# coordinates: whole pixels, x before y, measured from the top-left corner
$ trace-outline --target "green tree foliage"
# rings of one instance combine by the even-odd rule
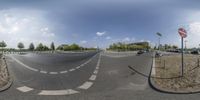
[[[4,49],[7,45],[3,40],[1,43],[0,41],[0,46],[2,49],[2,54],[3,52],[3,47]]]
[[[131,43],[127,44],[119,42],[117,43],[113,43],[113,44],[109,46],[108,50],[124,51],[133,50],[139,50],[146,49],[150,49],[149,43],[147,42],[142,42],[138,43],[140,42],[136,43]]]
[[[72,44],[70,47],[71,50],[81,50],[81,47],[80,46],[76,44]]]
[[[37,51],[45,51],[50,50],[47,46],[42,44],[43,43],[39,43],[39,44],[36,48]]]
[[[55,47],[54,42],[52,42],[50,48],[51,46],[51,50],[55,50]]]
[[[71,51],[72,50],[83,50],[83,48],[79,46],[79,45],[74,43],[74,44],[69,45],[65,44],[58,46],[57,50]]]
[[[86,48],[82,47],[77,44],[73,43],[75,44],[67,45],[69,44],[64,44],[57,47],[57,50],[70,51],[75,51],[78,50],[76,51],[81,50],[97,50],[97,48]]]
[[[18,45],[18,47],[20,50],[24,48],[24,44],[21,42],[19,42]]]
[[[35,48],[35,47],[33,43],[32,42],[29,46],[29,50],[33,51]]]
[[[172,46],[173,49],[177,49],[179,47],[175,45]]]

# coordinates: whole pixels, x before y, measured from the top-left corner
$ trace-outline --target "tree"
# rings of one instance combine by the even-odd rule
[[[172,46],[173,49],[177,49],[179,47],[175,45]]]
[[[3,52],[3,48],[7,46],[7,44],[3,41],[1,42],[0,43],[0,47],[2,47],[2,54]]]
[[[29,50],[33,51],[35,48],[35,47],[33,43],[32,42],[29,46]]]
[[[20,48],[20,52],[22,48],[23,49],[24,48],[24,44],[21,42],[19,42],[18,45],[19,50]]]
[[[51,44],[51,50],[55,51],[53,50],[55,50],[55,46],[53,41]]]
[[[39,44],[36,48],[36,50],[41,51],[43,50],[43,45],[44,44],[40,43]]]
[[[71,50],[80,50],[80,49],[79,45],[75,44],[72,44],[70,47]]]
[[[45,51],[50,49],[45,45],[44,45],[41,43],[39,43],[39,44],[36,48],[37,51]]]

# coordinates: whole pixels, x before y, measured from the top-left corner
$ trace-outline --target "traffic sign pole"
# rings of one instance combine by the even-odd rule
[[[186,38],[187,37],[187,33],[185,29],[184,28],[180,28],[179,27],[178,32],[181,37],[181,76],[185,75],[184,74],[184,59],[183,55],[184,55],[183,42],[183,38]]]
[[[181,37],[181,48],[182,58],[181,56],[182,60],[181,62],[182,64],[181,63],[182,67],[181,76],[183,76],[184,72],[184,63],[183,59],[184,61],[183,52],[184,54],[183,45],[183,37]]]

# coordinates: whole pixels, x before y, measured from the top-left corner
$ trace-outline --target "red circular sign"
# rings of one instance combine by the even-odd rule
[[[183,28],[179,28],[178,31],[179,35],[183,38],[186,38],[187,37],[187,33],[185,29]]]

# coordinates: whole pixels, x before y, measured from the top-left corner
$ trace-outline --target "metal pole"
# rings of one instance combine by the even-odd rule
[[[160,38],[159,36],[158,47],[159,52],[160,50]]]
[[[182,53],[181,51],[182,55],[182,62],[181,60],[182,64],[182,71],[181,75],[183,76],[184,70],[183,66],[184,68],[184,64],[183,59],[184,61],[183,55],[184,51],[183,50],[183,37],[181,37],[181,43]]]

